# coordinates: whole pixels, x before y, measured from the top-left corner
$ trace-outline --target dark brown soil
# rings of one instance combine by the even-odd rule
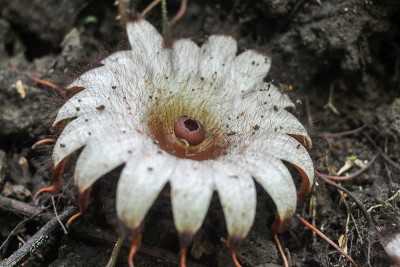
[[[317,178],[312,195],[298,206],[298,214],[311,221],[336,243],[348,237],[346,250],[360,266],[389,266],[393,263],[384,251],[379,239],[400,231],[400,195],[391,199],[400,190],[400,32],[400,3],[396,0],[375,1],[357,0],[314,0],[210,1],[189,1],[185,16],[174,29],[173,37],[190,37],[201,43],[208,34],[219,33],[231,35],[238,39],[240,50],[254,48],[273,57],[273,66],[268,78],[284,89],[293,88],[289,93],[292,99],[299,103],[298,114],[313,136],[314,147],[311,151],[317,172],[334,175],[344,164],[347,157],[354,156],[365,162],[379,155],[366,171],[352,180],[339,183],[353,194],[353,198]],[[27,74],[64,86],[81,72],[95,65],[100,57],[127,44],[123,27],[115,20],[117,10],[111,1],[95,0],[31,1],[0,1],[0,260],[8,258],[52,218],[51,196],[41,196],[40,205],[34,202],[33,195],[38,189],[49,185],[51,146],[32,151],[31,145],[41,139],[51,136],[49,129],[52,110],[62,103],[53,91],[30,80]],[[37,242],[34,253],[22,263],[6,265],[4,260],[0,266],[106,266],[118,233],[118,228],[114,208],[115,185],[105,179],[95,186],[87,215],[73,223],[66,236],[59,226],[41,242]],[[136,266],[178,266],[179,242],[173,224],[167,188],[146,219],[143,240],[143,248],[135,259]],[[295,218],[280,238],[290,257],[291,266],[352,266],[349,262],[324,241],[316,237]],[[274,215],[274,206],[263,191],[259,189],[257,217],[250,235],[239,251],[238,256],[243,266],[280,266],[282,262],[269,232]],[[188,254],[189,266],[233,266],[222,239],[226,236],[221,208],[215,198],[202,229],[196,236]],[[75,203],[73,186],[65,179],[63,194],[56,199],[58,214]],[[154,25],[161,26],[160,12],[157,8],[147,17]],[[117,266],[126,266],[128,247],[123,247]],[[6,202],[12,198],[30,205],[21,209]],[[30,219],[38,211],[31,208],[49,205],[49,211]],[[354,198],[358,199],[372,218],[371,226]],[[171,1],[167,9],[172,14],[179,8],[179,1]],[[150,1],[131,1],[136,3],[137,10],[142,10]],[[328,135],[355,129],[366,126],[352,134]],[[347,173],[353,173],[360,168],[355,166]]]

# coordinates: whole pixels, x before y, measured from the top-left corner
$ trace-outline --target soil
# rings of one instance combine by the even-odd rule
[[[400,198],[398,193],[400,188],[400,36],[400,3],[396,0],[375,1],[361,0],[308,0],[210,1],[189,1],[186,14],[173,30],[174,38],[189,37],[200,43],[209,35],[215,33],[231,35],[237,38],[240,50],[252,48],[271,55],[273,62],[268,78],[285,90],[298,105],[297,114],[308,126],[314,145],[311,151],[317,172],[333,175],[345,164],[347,158],[352,156],[367,164],[377,154],[377,158],[363,173],[348,181],[338,182],[355,196],[341,192],[318,177],[311,196],[298,205],[297,213],[313,223],[336,243],[340,244],[360,266],[389,266],[394,263],[385,252],[380,242],[382,238],[400,232]],[[0,260],[8,258],[50,220],[52,209],[50,196],[41,196],[39,205],[32,197],[37,190],[49,184],[51,145],[31,150],[32,143],[53,136],[49,129],[55,108],[62,102],[54,91],[31,80],[28,75],[52,82],[62,87],[83,71],[95,66],[101,57],[124,46],[127,42],[123,27],[115,19],[118,14],[111,1],[97,0],[29,1],[0,1],[0,198]],[[104,178],[94,189],[87,214],[73,223],[65,236],[59,226],[31,256],[18,265],[6,265],[4,260],[0,266],[106,266],[119,232],[114,208],[115,184]],[[173,223],[167,187],[147,217],[143,237],[143,248],[135,258],[136,266],[178,266],[179,243]],[[289,256],[291,266],[352,266],[349,262],[327,243],[314,235],[294,217],[286,231],[279,237]],[[274,218],[274,206],[263,191],[259,189],[257,216],[249,237],[238,252],[239,261],[245,266],[282,266],[282,261],[268,230]],[[202,229],[196,236],[188,254],[189,266],[233,266],[223,240],[226,235],[221,208],[215,198]],[[55,198],[58,214],[75,203],[73,185],[65,178],[63,194]],[[11,198],[27,204],[31,207],[50,207],[43,215],[34,216],[34,211],[21,211],[4,203]],[[159,8],[149,14],[147,19],[161,29]],[[116,266],[125,266],[129,250],[125,243]],[[168,1],[168,10],[171,15],[178,10],[180,1]],[[132,1],[137,10],[143,10],[150,1]],[[362,211],[361,206],[365,207],[372,220],[371,226]],[[355,173],[361,167],[353,166],[347,173]],[[345,133],[363,126],[359,131]],[[65,177],[72,176],[70,169]]]

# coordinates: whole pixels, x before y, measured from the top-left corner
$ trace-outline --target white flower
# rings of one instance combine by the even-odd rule
[[[118,166],[125,164],[119,179],[117,191],[117,214],[122,223],[133,231],[138,230],[146,214],[160,192],[167,183],[171,185],[171,197],[174,222],[179,233],[190,238],[199,230],[206,214],[214,191],[218,193],[226,221],[229,239],[241,240],[246,237],[254,221],[256,206],[255,180],[265,189],[276,205],[277,217],[273,230],[279,231],[283,221],[291,217],[296,208],[297,192],[290,173],[282,160],[295,166],[302,176],[301,195],[308,193],[312,184],[314,173],[312,161],[305,147],[309,147],[312,143],[303,125],[290,112],[295,107],[288,97],[271,84],[263,81],[271,65],[270,58],[251,50],[246,51],[237,56],[237,42],[230,37],[213,35],[200,47],[189,39],[176,40],[169,46],[154,27],[143,19],[126,24],[131,50],[114,53],[102,61],[102,66],[86,72],[67,87],[84,89],[69,99],[60,110],[54,124],[70,120],[59,137],[53,152],[55,167],[73,152],[84,146],[77,161],[74,178],[81,194],[87,193],[95,181]]]

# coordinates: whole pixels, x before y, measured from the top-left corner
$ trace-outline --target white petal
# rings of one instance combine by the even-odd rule
[[[148,22],[144,20],[138,20],[127,24],[127,32],[132,51],[136,55],[142,55],[143,58],[153,63],[153,68],[156,75],[161,74],[160,75],[170,76],[171,65],[170,64],[170,50],[164,48],[164,42],[163,38],[154,27]]]
[[[53,151],[53,160],[56,165],[62,160],[70,154],[85,145],[88,139],[92,137],[98,136],[102,137],[109,129],[119,129],[124,132],[127,128],[118,114],[113,114],[105,113],[99,114],[95,113],[90,113],[80,116],[67,124],[63,131],[59,137]]]
[[[253,224],[256,210],[256,191],[254,182],[250,174],[247,170],[232,163],[226,162],[222,162],[218,161],[209,162],[213,170],[214,182],[216,186],[221,203],[225,218],[229,236],[241,239],[245,238]]]
[[[265,109],[269,109],[277,107],[279,109],[294,109],[295,106],[288,96],[280,91],[278,88],[271,83],[260,83],[254,85],[254,89],[242,92],[242,99],[244,99],[245,103],[252,103],[258,107]]]
[[[167,182],[175,164],[175,158],[172,157],[163,152],[159,154],[151,149],[143,154],[138,153],[128,161],[121,174],[117,189],[117,201],[116,206],[118,217],[131,229],[135,229],[139,227],[148,211]]]
[[[143,149],[143,138],[139,136],[126,133],[125,134],[117,132],[110,131],[101,138],[93,138],[89,140],[79,157],[76,164],[74,180],[78,187],[80,192],[82,192],[90,187],[97,179],[126,162],[134,151]]]
[[[268,154],[256,153],[248,153],[244,155],[245,161],[237,156],[235,162],[238,162],[243,168],[247,168],[252,174],[255,180],[261,185],[271,198],[275,204],[277,211],[281,220],[289,219],[295,211],[297,203],[297,194],[295,185],[292,177],[289,171],[282,162],[282,161]]]
[[[58,123],[63,120],[85,115],[90,113],[94,117],[107,113],[111,116],[114,114],[119,114],[122,116],[126,116],[126,120],[130,122],[134,122],[138,123],[141,117],[136,115],[143,114],[134,110],[138,108],[138,105],[133,106],[135,102],[134,98],[130,95],[125,96],[123,92],[113,92],[94,95],[94,94],[85,90],[70,98],[61,108],[58,113],[53,125]],[[88,114],[86,118],[91,119]],[[136,112],[135,116],[132,115]]]
[[[188,233],[189,234],[195,234],[201,226],[203,222],[209,206],[213,192],[211,174],[212,170],[206,168],[202,162],[183,159],[179,159],[171,176],[171,197],[172,207],[175,225],[180,234]]]
[[[199,69],[200,55],[200,49],[197,44],[192,41],[185,39],[176,41],[173,45],[172,66],[174,74],[175,81],[178,83],[187,82],[191,78],[197,77],[196,76]]]
[[[311,140],[306,129],[297,118],[285,109],[280,109],[276,106],[268,109],[258,106],[245,99],[244,104],[240,108],[236,109],[236,115],[232,116],[232,120],[237,120],[238,123],[232,125],[231,130],[239,134],[250,133],[256,130],[264,130],[270,132],[277,132],[300,137],[302,144],[308,147],[311,146]],[[305,143],[301,140],[306,139]]]
[[[215,81],[219,82],[221,78],[222,79],[226,79],[225,75],[231,70],[232,61],[236,55],[237,49],[237,44],[235,40],[231,37],[227,36],[218,36],[214,35],[209,37],[208,41],[201,46],[202,59],[199,73],[201,77],[205,79],[205,82],[209,83],[213,83]],[[228,90],[229,88],[225,88]]]
[[[242,53],[235,58],[233,67],[232,72],[232,78],[236,81],[239,91],[246,91],[254,88],[255,85],[262,83],[265,77],[270,69],[271,65],[271,61],[270,57],[263,55],[252,50],[249,50]]]
[[[100,90],[104,88],[110,88],[115,85],[117,81],[113,72],[113,71],[105,67],[101,66],[90,70],[86,72],[80,76],[68,86],[68,88],[75,87],[82,87],[86,88],[91,87],[96,91],[96,90]]]
[[[294,165],[300,172],[302,176],[303,180],[303,185],[306,185],[309,192],[313,184],[314,174],[314,169],[312,160],[307,150],[295,139],[291,137],[284,134],[274,132],[269,134],[265,136],[259,136],[262,134],[261,131],[257,131],[257,136],[254,137],[254,142],[247,149],[252,151],[257,152],[267,153],[274,157],[287,161]]]

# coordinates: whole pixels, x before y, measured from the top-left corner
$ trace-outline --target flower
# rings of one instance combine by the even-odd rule
[[[275,203],[277,213],[273,231],[278,232],[285,220],[292,216],[296,208],[297,192],[291,174],[283,162],[290,162],[300,173],[303,179],[298,193],[304,196],[311,188],[314,173],[312,161],[306,149],[311,146],[311,141],[304,127],[291,112],[295,108],[290,99],[273,85],[263,81],[271,66],[270,58],[250,49],[237,56],[237,42],[229,36],[213,35],[200,47],[191,40],[183,39],[168,44],[152,25],[143,19],[126,24],[131,50],[113,53],[102,61],[101,66],[86,72],[69,85],[67,90],[80,91],[68,99],[59,111],[54,126],[67,122],[52,152],[56,170],[71,153],[83,147],[76,164],[74,180],[82,196],[88,196],[91,187],[95,181],[118,166],[124,165],[118,184],[116,204],[117,214],[121,222],[136,234],[150,207],[166,184],[170,183],[173,218],[184,248],[202,225],[214,191],[218,193],[226,221],[229,244],[245,238],[253,224],[256,208],[256,197],[255,182],[259,183],[267,192]]]

